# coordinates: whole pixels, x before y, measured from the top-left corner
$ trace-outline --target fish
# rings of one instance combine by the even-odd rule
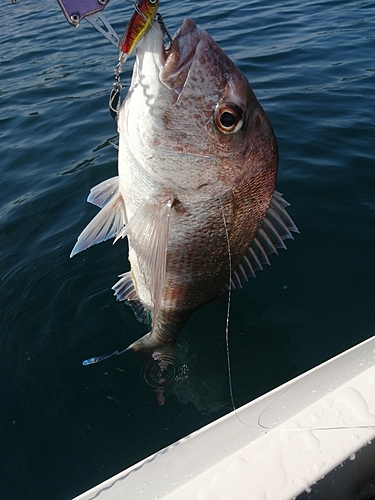
[[[245,76],[206,31],[198,27],[192,19],[185,18],[175,36],[169,49],[164,47],[162,30],[156,20],[138,43],[131,84],[118,116],[119,147],[118,152],[118,175],[91,189],[87,200],[101,209],[78,237],[71,256],[103,241],[114,238],[114,243],[127,236],[130,270],[120,275],[113,289],[118,300],[125,302],[132,307],[138,319],[150,322],[150,331],[126,348],[142,352],[175,346],[179,333],[193,312],[223,292],[239,288],[269,261],[269,255],[287,247],[283,241],[299,231],[285,208],[289,205],[275,188],[279,160],[276,138],[270,122]],[[94,363],[100,358],[91,358]]]

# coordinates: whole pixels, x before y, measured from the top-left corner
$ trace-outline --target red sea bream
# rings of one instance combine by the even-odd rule
[[[288,205],[275,189],[278,161],[277,144],[271,124],[255,96],[246,78],[206,31],[199,29],[191,19],[185,19],[169,50],[165,50],[161,28],[156,21],[138,45],[131,86],[119,112],[118,123],[119,139],[118,176],[103,182],[91,190],[88,201],[100,207],[100,211],[79,236],[72,255],[109,238],[128,238],[130,268],[113,287],[117,298],[131,304],[139,317],[148,315],[151,320],[151,331],[129,347],[138,350],[174,345],[178,334],[193,311],[230,286],[236,289],[268,261],[267,255],[286,245],[282,241],[297,229],[284,208]]]

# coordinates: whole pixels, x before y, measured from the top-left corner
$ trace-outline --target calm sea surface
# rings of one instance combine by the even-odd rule
[[[81,366],[82,359],[122,349],[147,331],[135,319],[130,308],[116,301],[110,289],[126,265],[126,242],[102,243],[71,259],[69,255],[78,235],[98,210],[85,201],[90,188],[117,173],[117,151],[110,143],[116,140],[116,126],[108,112],[108,99],[117,57],[117,50],[84,20],[77,30],[67,24],[56,1],[24,0],[1,0],[0,11],[0,281],[0,400],[0,499],[5,500],[70,498],[228,412],[231,408],[225,345],[226,299],[218,300],[196,313],[185,327],[179,339],[178,358],[184,369],[180,382],[170,389],[165,406],[158,408],[139,355],[131,352],[88,367]],[[375,334],[375,1],[224,1],[161,1],[160,9],[172,33],[186,15],[193,18],[214,37],[247,76],[257,96],[270,118],[279,142],[280,164],[277,187],[291,204],[289,212],[301,231],[283,252],[271,258],[272,264],[232,297],[229,337],[235,405],[243,404],[338,353]],[[120,35],[132,13],[132,5],[122,0],[112,0],[105,14]],[[129,81],[133,61],[129,59],[121,79]]]

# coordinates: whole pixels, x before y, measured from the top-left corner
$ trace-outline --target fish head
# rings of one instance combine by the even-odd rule
[[[278,157],[276,141],[270,122],[255,96],[247,79],[207,32],[198,28],[193,20],[186,18],[177,32],[169,49],[165,50],[160,27],[155,23],[138,46],[137,56],[130,93],[132,99],[136,95],[138,115],[131,119],[132,124],[137,123],[138,143],[143,150],[142,158],[147,158],[147,167],[168,182],[185,189],[195,190],[203,187],[234,184],[246,177],[257,175],[261,169],[270,169],[269,197],[273,192],[277,169]],[[186,170],[187,163],[189,167],[189,176]]]

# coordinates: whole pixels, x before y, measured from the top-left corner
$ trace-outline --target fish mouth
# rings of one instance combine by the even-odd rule
[[[173,90],[178,94],[180,94],[189,74],[189,72],[196,55],[197,46],[202,41],[202,32],[190,18],[186,18],[174,36],[170,47],[164,50],[164,63],[159,75],[161,82],[171,90]]]

